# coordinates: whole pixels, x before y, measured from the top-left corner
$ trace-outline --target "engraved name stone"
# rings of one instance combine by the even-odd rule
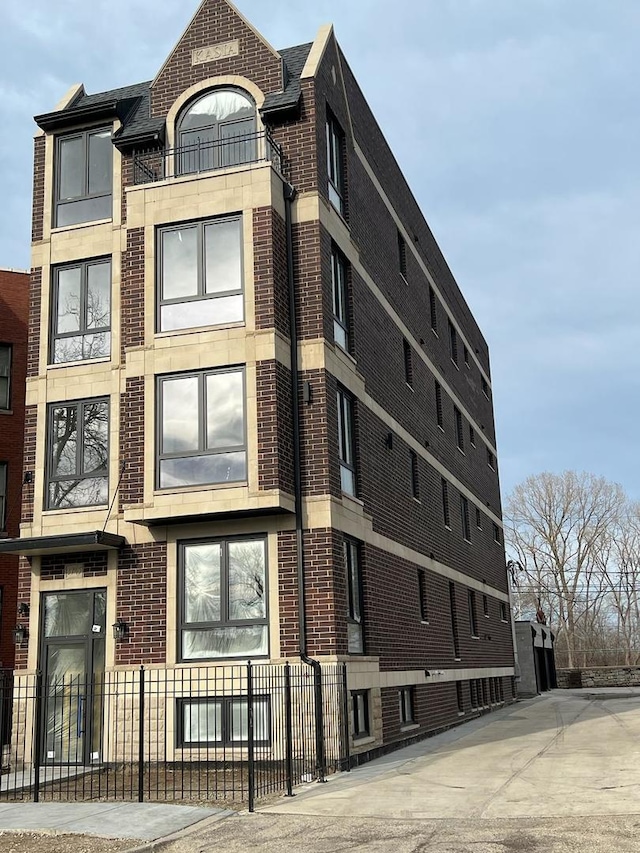
[[[239,39],[230,41],[192,50],[192,66],[239,55]]]

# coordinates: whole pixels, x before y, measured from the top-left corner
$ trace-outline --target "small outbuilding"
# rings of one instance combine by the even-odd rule
[[[557,687],[554,647],[555,637],[550,627],[537,621],[521,620],[515,622],[515,631],[518,657],[520,669],[520,680],[518,684],[518,695],[524,698],[537,695]]]

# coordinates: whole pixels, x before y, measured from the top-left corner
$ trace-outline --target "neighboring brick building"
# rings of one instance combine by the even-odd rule
[[[37,117],[25,482],[20,539],[0,546],[21,555],[21,597],[31,605],[28,642],[20,647],[19,668],[49,675],[154,664],[172,673],[254,659],[347,660],[353,750],[357,752],[421,735],[513,697],[513,655],[487,346],[328,26],[311,43],[275,52],[225,0],[206,0],[154,80],[93,96],[75,87],[56,111]],[[107,627],[119,623],[119,640]]]
[[[20,509],[22,489],[23,449],[25,413],[25,387],[27,352],[27,330],[29,311],[29,275],[25,272],[0,268],[0,540],[20,535]],[[13,669],[15,649],[13,635],[17,617],[18,556],[11,554],[0,553],[0,670]],[[4,684],[0,677],[0,692]]]

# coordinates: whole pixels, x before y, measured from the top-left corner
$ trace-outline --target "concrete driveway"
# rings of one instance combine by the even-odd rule
[[[209,849],[209,845],[220,852],[247,851],[334,853],[342,850],[449,853],[570,853],[623,853],[640,850],[640,690],[559,692],[515,705],[341,775],[333,777],[324,785],[312,784],[293,797],[262,808],[258,814],[232,818],[202,829],[165,849],[173,853]]]

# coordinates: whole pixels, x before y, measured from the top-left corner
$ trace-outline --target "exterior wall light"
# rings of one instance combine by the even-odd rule
[[[114,640],[118,641],[123,640],[127,637],[128,631],[128,625],[123,621],[119,620],[114,623],[112,627],[113,631],[113,636]]]
[[[17,625],[13,631],[13,636],[14,644],[18,646],[23,644],[26,640],[28,636],[28,632],[26,626]]]

